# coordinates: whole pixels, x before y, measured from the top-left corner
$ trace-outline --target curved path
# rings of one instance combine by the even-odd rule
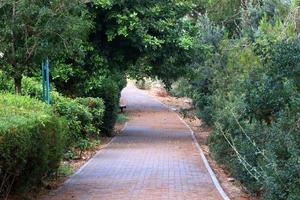
[[[128,86],[122,93],[123,100],[127,105],[127,112],[129,113],[130,119],[122,135],[115,137],[111,143],[93,158],[80,170],[67,181],[59,190],[53,192],[44,200],[158,200],[221,200],[222,198],[218,191],[215,187],[191,135],[189,130],[178,117],[176,113],[170,111],[164,106],[148,95],[143,91],[139,90],[132,86]]]

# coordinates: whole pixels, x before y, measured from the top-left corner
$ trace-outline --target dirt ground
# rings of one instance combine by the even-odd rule
[[[199,143],[210,165],[214,171],[223,188],[229,197],[233,200],[259,200],[253,197],[247,193],[245,188],[236,180],[232,176],[231,178],[230,172],[218,165],[212,158],[210,154],[207,142],[209,134],[211,133],[211,128],[204,127],[202,121],[195,116],[195,112],[192,107],[192,101],[188,98],[179,98],[171,96],[162,88],[158,86],[156,88],[155,86],[150,89],[146,90],[149,94],[166,105],[174,111],[179,113],[188,125],[192,128]]]

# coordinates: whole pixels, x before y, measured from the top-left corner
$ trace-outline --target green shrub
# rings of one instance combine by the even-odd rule
[[[299,121],[300,117],[299,92],[297,74],[299,66],[298,63],[299,47],[291,39],[289,42],[283,41],[277,42],[271,46],[269,52],[264,50],[264,54],[268,55],[260,65],[254,66],[248,70],[245,76],[239,75],[240,80],[235,80],[234,73],[231,72],[221,78],[216,76],[214,81],[220,83],[224,79],[230,79],[227,83],[226,87],[219,85],[207,99],[212,99],[210,106],[212,115],[212,119],[214,126],[214,131],[209,140],[210,148],[215,159],[220,163],[225,165],[232,173],[239,180],[253,193],[260,193],[266,199],[271,200],[275,199],[282,200],[290,199],[293,200],[298,198],[300,194],[299,183],[300,165],[299,167],[300,154]],[[287,49],[292,49],[292,51],[287,51]]]
[[[124,122],[128,121],[128,116],[122,113],[120,113],[117,115],[117,119],[116,122],[119,123],[126,123]]]
[[[300,159],[300,126],[299,97],[292,100],[292,107],[288,107],[279,113],[276,120],[270,125],[254,120],[250,121],[246,114],[246,105],[242,99],[237,99],[230,102],[225,102],[226,106],[222,109],[216,112],[217,115],[214,132],[210,135],[209,141],[211,150],[215,159],[220,163],[228,167],[234,176],[242,182],[252,192],[263,192],[264,198],[270,200],[277,199],[281,200],[290,199],[297,199],[300,194],[299,187],[300,173],[300,167],[299,163]]]
[[[265,127],[265,142],[264,146],[265,154],[267,158],[262,165],[264,176],[265,199],[271,200],[273,199],[286,200],[291,200],[298,199],[300,195],[300,187],[299,189],[300,181],[300,97],[298,93],[298,97],[293,99],[291,103],[292,107],[288,107],[277,116],[278,117],[277,121],[270,126]]]
[[[68,126],[70,130],[67,140],[67,147],[73,146],[77,146],[82,139],[88,139],[88,138],[100,136],[100,132],[103,125],[104,109],[104,104],[102,99],[98,98],[82,98],[72,99],[60,96],[54,96],[54,102],[53,107],[55,112],[64,117],[68,119]]]
[[[180,79],[174,83],[173,84],[171,89],[170,92],[172,95],[173,96],[178,97],[182,97],[186,96],[187,97],[191,97],[191,86],[188,80],[183,78]]]
[[[259,120],[263,120],[270,123],[277,113],[281,111],[286,105],[290,104],[292,98],[296,93],[300,91],[300,55],[299,57],[300,51],[299,38],[296,39],[284,40],[268,45],[268,49],[263,51],[264,54],[268,54],[264,57],[264,61],[261,68],[253,67],[246,78],[244,83],[247,97],[246,100],[248,107],[247,111],[250,116]]]
[[[0,91],[13,91],[13,80],[7,76],[6,75],[4,72],[0,70]]]
[[[220,104],[221,102],[225,105],[214,111],[214,131],[209,137],[209,146],[213,156],[217,162],[222,164],[229,168],[233,176],[239,180],[252,192],[257,192],[262,185],[260,181],[260,173],[257,173],[258,163],[260,153],[253,144],[254,143],[259,144],[259,136],[262,134],[259,127],[255,122],[251,123],[245,114],[246,106],[242,97],[233,96],[227,101],[222,98],[215,97],[215,103]],[[254,139],[258,139],[253,142]]]
[[[107,136],[110,136],[113,130],[117,117],[117,115],[121,89],[117,83],[117,82],[110,78],[106,77],[97,77],[99,78],[89,80],[84,87],[85,89],[86,87],[85,95],[88,96],[95,97],[99,97],[103,99],[105,107],[105,109],[103,121],[103,125],[101,129],[101,132]]]
[[[80,66],[73,69],[70,69],[71,65],[65,65],[57,66],[57,69],[55,70],[54,77],[53,81],[56,86],[58,91],[71,97],[90,97],[99,98],[103,99],[105,107],[104,117],[103,120],[103,124],[101,128],[101,132],[103,135],[110,136],[113,130],[116,120],[117,114],[120,95],[122,90],[126,85],[126,75],[123,69],[119,68],[118,64],[112,66],[108,64],[108,60],[98,53],[92,51],[90,55],[86,57],[85,62],[78,65]]]
[[[64,117],[68,120],[68,127],[70,131],[67,137],[67,141],[66,150],[70,147],[74,145],[83,138],[86,138],[90,132],[96,132],[97,134],[97,130],[90,130],[93,129],[89,126],[92,124],[93,117],[91,113],[90,114],[89,109],[88,107],[81,104],[72,99],[64,97],[63,98],[62,96],[57,98],[55,104],[53,104],[53,108],[55,112]]]
[[[90,97],[86,98],[77,98],[76,101],[82,105],[88,107],[89,111],[92,115],[92,123],[94,127],[98,130],[102,130],[101,129],[103,126],[103,120],[105,108],[103,100],[100,98],[95,98]]]
[[[22,80],[22,94],[24,95],[28,95],[28,96],[42,100],[42,81],[39,81],[35,78],[23,77]]]
[[[29,96],[36,99],[43,100],[42,97],[42,81],[34,77],[31,77],[23,76],[22,81],[22,95]],[[12,93],[16,92],[14,90],[14,84],[13,79],[12,79],[7,76],[0,70],[0,91],[3,91]],[[57,97],[57,96],[61,96],[56,90],[54,86],[55,85],[51,85],[51,101]]]
[[[34,77],[29,77],[23,76],[22,81],[22,95],[26,95],[36,99],[43,100],[42,95],[42,81]],[[63,95],[59,93],[56,90],[55,86],[52,84],[51,83],[50,90],[50,95],[51,103],[52,103],[61,96]]]
[[[13,182],[13,189],[26,189],[30,186],[35,186],[40,184],[41,179],[58,168],[61,159],[63,154],[64,141],[66,132],[68,131],[66,127],[66,121],[53,113],[51,107],[37,100],[22,96],[17,96],[10,94],[1,94],[0,97],[0,180],[1,184],[9,185],[8,182]]]
[[[250,37],[244,36],[230,39],[215,27],[215,31],[211,27],[211,23],[207,24],[200,21],[200,30],[197,47],[195,62],[192,66],[192,72],[187,78],[188,84],[175,92],[185,93],[192,98],[197,110],[197,115],[201,117],[205,123],[213,127],[213,131],[209,138],[209,148],[216,161],[224,166],[254,194],[258,194],[268,200],[290,200],[299,199],[300,193],[299,181],[300,167],[300,140],[299,135],[300,103],[300,78],[300,38],[291,33],[277,34],[283,30],[281,22],[270,24],[265,20],[260,23],[259,31]]]

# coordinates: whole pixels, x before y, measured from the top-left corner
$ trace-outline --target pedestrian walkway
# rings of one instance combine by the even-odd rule
[[[218,191],[215,187],[191,135],[189,130],[178,117],[176,113],[170,111],[165,107],[143,91],[138,89],[133,86],[129,86],[122,91],[122,97],[127,106],[127,112],[130,116],[126,127],[121,135],[116,137],[106,148],[102,150],[92,159],[78,172],[73,176],[58,190],[51,193],[45,200],[195,200],[220,200],[222,199]]]

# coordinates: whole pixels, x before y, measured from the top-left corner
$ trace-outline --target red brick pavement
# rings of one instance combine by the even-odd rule
[[[122,135],[115,137],[112,143],[102,150],[81,170],[73,176],[58,190],[53,192],[43,199],[48,200],[195,200],[220,200],[222,199],[214,185],[194,143],[188,128],[182,123],[175,113],[171,112],[159,103],[147,95],[142,91],[131,86],[126,88],[122,94],[124,102],[126,103],[130,119],[127,126]]]

